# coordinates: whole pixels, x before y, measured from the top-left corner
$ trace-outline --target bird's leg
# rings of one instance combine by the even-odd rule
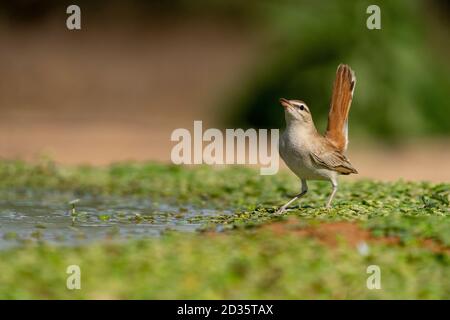
[[[301,192],[298,194],[284,205],[281,208],[280,206],[279,210],[274,214],[279,215],[285,212],[288,206],[295,201],[300,198],[307,193],[308,189],[307,185],[307,181],[305,179],[301,179]]]
[[[332,179],[334,180],[331,180],[332,187],[332,191],[327,202],[326,207],[327,209],[331,208],[331,203],[337,191],[338,185],[336,179]]]

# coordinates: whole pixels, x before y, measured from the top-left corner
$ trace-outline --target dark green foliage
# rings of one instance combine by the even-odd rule
[[[417,1],[384,1],[380,3],[382,24],[382,30],[367,30],[366,25],[366,8],[373,2],[367,1],[288,1],[282,2],[266,1],[255,4],[254,9],[260,16],[259,21],[263,30],[267,30],[267,38],[272,48],[261,54],[261,65],[229,103],[235,112],[229,124],[233,126],[256,127],[284,127],[283,112],[277,101],[280,97],[297,98],[305,101],[311,109],[318,127],[323,130],[326,123],[335,71],[338,63],[347,63],[356,71],[357,79],[354,101],[350,115],[351,138],[370,136],[388,141],[394,141],[399,138],[434,134],[445,135],[450,133],[449,111],[450,107],[450,95],[448,89],[450,85],[449,66],[444,60],[445,52],[438,53],[431,49],[429,24],[436,9],[433,4]]]

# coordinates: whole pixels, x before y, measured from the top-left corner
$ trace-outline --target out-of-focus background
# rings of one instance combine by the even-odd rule
[[[9,0],[0,4],[0,158],[34,161],[46,156],[62,164],[87,163],[101,165],[124,160],[147,160],[170,161],[170,133],[178,127],[192,130],[193,120],[203,120],[205,127],[232,128],[236,127],[279,128],[284,127],[283,112],[277,101],[279,97],[302,99],[309,105],[320,132],[325,128],[333,79],[337,65],[342,62],[350,64],[356,73],[358,82],[350,115],[350,138],[349,157],[360,173],[359,177],[393,180],[399,179],[450,181],[450,81],[449,2],[445,0],[421,1],[405,0],[377,2],[381,9],[381,30],[368,30],[366,9],[373,1],[312,1],[246,0],[101,1]],[[82,30],[72,32],[66,28],[66,7],[74,3],[81,7]]]

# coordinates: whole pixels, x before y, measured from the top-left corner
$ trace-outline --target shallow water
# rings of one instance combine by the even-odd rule
[[[30,242],[44,242],[68,245],[75,245],[105,239],[113,239],[118,241],[126,239],[160,236],[164,232],[171,230],[190,232],[196,231],[209,217],[226,213],[222,211],[206,210],[197,210],[189,206],[179,207],[156,203],[146,199],[107,197],[81,197],[75,205],[75,213],[72,212],[72,205],[68,202],[75,200],[73,196],[62,194],[47,194],[41,195],[29,194],[0,195],[0,250]]]

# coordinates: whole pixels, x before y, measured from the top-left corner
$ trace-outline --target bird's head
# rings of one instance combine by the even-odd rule
[[[307,105],[303,101],[297,100],[289,100],[282,98],[280,100],[280,104],[284,107],[285,111],[285,118],[287,124],[293,123],[300,124],[304,124],[308,125],[313,123],[311,114]]]

